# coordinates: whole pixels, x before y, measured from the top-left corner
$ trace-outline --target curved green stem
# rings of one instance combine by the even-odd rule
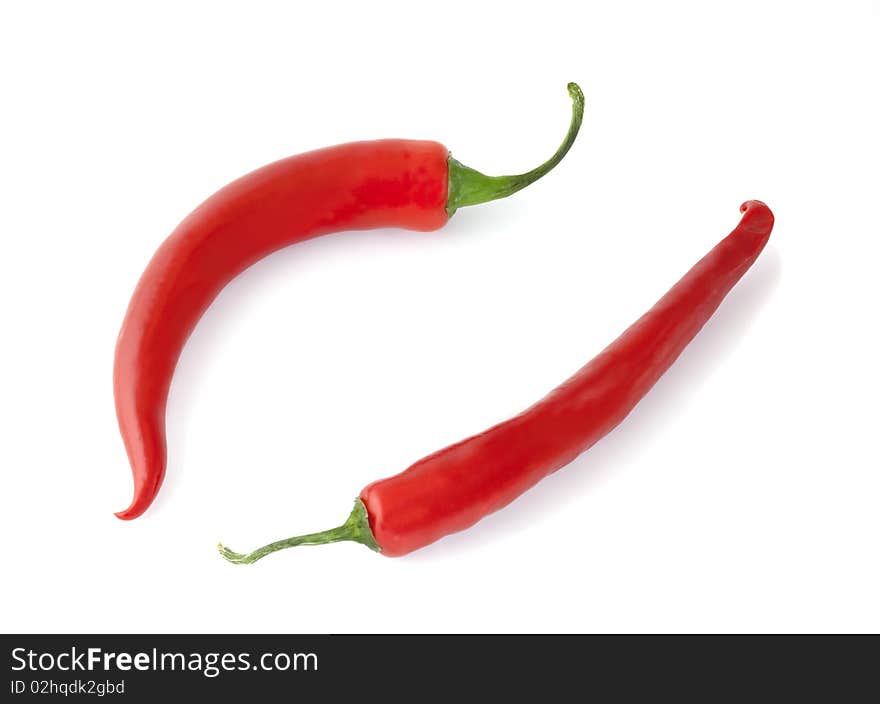
[[[345,523],[336,528],[316,533],[293,537],[268,544],[249,553],[237,553],[218,543],[218,550],[225,559],[236,564],[251,564],[271,553],[288,548],[303,545],[321,545],[335,542],[348,541],[358,542],[378,552],[382,551],[370,529],[366,508],[361,500],[357,498],[353,509]]]
[[[584,96],[578,85],[570,82],[567,87],[572,100],[572,117],[568,132],[561,146],[549,160],[531,171],[522,174],[505,176],[487,176],[462,164],[450,156],[448,160],[449,181],[447,207],[447,213],[451,217],[458,208],[482,203],[506,197],[527,186],[539,179],[554,168],[563,158],[572,146],[582,123],[584,108]]]

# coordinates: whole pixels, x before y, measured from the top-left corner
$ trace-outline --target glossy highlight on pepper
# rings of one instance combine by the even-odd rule
[[[396,475],[372,483],[362,490],[347,522],[330,531],[281,540],[243,555],[220,545],[221,556],[234,563],[248,564],[278,550],[299,545],[315,545],[346,540],[362,543],[386,556],[402,556],[452,533],[466,529],[484,517],[500,509],[548,475],[567,464],[614,429],[626,417],[688,345],[760,254],[768,240],[775,220],[766,204],[753,200],[741,205],[742,218],[738,226],[682,277],[648,312],[585,366],[540,401],[514,418],[428,456]]]
[[[129,506],[116,514],[121,520],[137,518],[151,505],[162,483],[166,467],[165,409],[173,373],[183,347],[203,313],[227,283],[257,261],[278,249],[318,236],[339,231],[394,227],[427,232],[442,227],[458,208],[508,196],[542,177],[559,163],[571,147],[583,120],[584,98],[579,86],[571,82],[567,88],[572,100],[572,119],[564,142],[547,162],[525,174],[491,177],[461,165],[439,142],[393,139],[344,144],[290,157],[259,169],[227,185],[196,208],[160,246],[141,277],[132,296],[117,340],[113,379],[117,419],[133,474],[135,494]]]

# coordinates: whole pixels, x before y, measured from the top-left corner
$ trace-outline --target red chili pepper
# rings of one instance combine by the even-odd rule
[[[426,232],[441,227],[458,208],[506,197],[539,179],[558,164],[571,147],[582,122],[584,99],[579,86],[570,82],[567,89],[573,101],[572,120],[564,142],[550,160],[530,172],[513,176],[488,177],[453,160],[445,146],[430,141],[386,140],[346,144],[294,156],[263,167],[227,185],[195,209],[162,244],[146,268],[134,292],[118,338],[114,370],[114,394],[119,425],[133,472],[135,497],[128,508],[115,515],[127,520],[141,515],[155,498],[163,479],[166,465],[165,406],[173,372],[183,346],[203,313],[225,285],[250,265],[279,248],[334,231],[393,227]]]
[[[775,219],[767,206],[757,200],[742,204],[743,217],[737,228],[695,265],[657,304],[587,365],[528,410],[481,433],[424,458],[397,475],[369,484],[361,493],[346,523],[329,531],[282,540],[244,555],[219,546],[222,556],[235,563],[251,563],[272,552],[297,545],[311,545],[348,540],[362,543],[387,556],[400,556],[427,545],[444,536],[465,529],[506,505],[546,476],[573,460],[618,425],[671,365],[708,320],[729,291],[754,262],[768,240]]]

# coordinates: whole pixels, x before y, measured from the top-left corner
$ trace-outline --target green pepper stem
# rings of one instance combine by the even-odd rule
[[[560,147],[550,159],[536,168],[523,174],[502,176],[487,176],[462,164],[450,156],[448,160],[448,176],[449,180],[447,206],[447,213],[450,218],[458,208],[482,203],[509,196],[536,181],[553,169],[564,157],[574,142],[582,123],[584,108],[584,96],[579,86],[575,83],[569,83],[567,87],[572,100],[572,117],[568,132]]]
[[[336,542],[351,541],[363,544],[379,553],[381,549],[376,541],[370,528],[366,507],[361,500],[357,498],[353,509],[345,523],[338,527],[325,531],[293,537],[268,544],[249,553],[237,553],[218,543],[218,550],[225,559],[236,564],[251,564],[271,553],[288,548],[303,545],[321,545]]]

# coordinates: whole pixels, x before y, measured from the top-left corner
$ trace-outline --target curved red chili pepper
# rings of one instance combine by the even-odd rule
[[[172,375],[183,346],[205,310],[229,281],[261,258],[282,247],[331,232],[389,227],[423,231],[439,229],[458,208],[505,197],[537,180],[557,165],[572,145],[582,122],[584,99],[580,88],[572,82],[567,88],[573,101],[572,121],[563,144],[547,162],[527,173],[513,176],[488,177],[455,161],[444,146],[431,141],[387,140],[346,144],[287,158],[254,171],[221,189],[192,212],[161,245],[143,274],[132,297],[117,342],[114,369],[114,389],[117,417],[134,476],[134,497],[129,507],[115,515],[128,520],[141,515],[155,498],[164,477],[166,463],[165,408]]]
[[[708,320],[729,291],[754,262],[768,240],[775,219],[768,207],[757,200],[742,204],[743,218],[737,227],[690,270],[657,304],[587,365],[528,410],[481,433],[424,458],[397,475],[373,483],[363,489],[347,522],[330,531],[279,541],[245,555],[220,547],[221,554],[234,563],[251,563],[276,550],[297,545],[351,540],[361,542],[389,557],[403,555],[470,526],[487,515],[503,507],[547,475],[572,461],[620,423],[671,365]]]

